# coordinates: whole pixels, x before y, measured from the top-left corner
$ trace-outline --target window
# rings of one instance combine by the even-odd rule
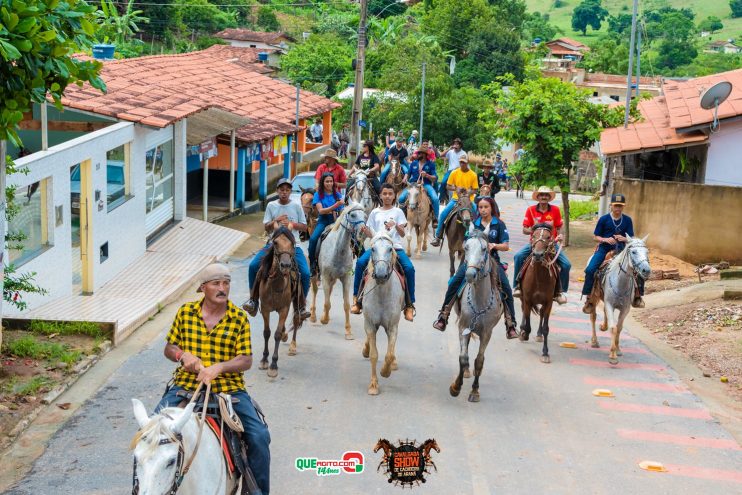
[[[111,211],[131,197],[130,192],[130,187],[128,178],[129,174],[129,147],[128,144],[107,151],[107,187],[107,211]]]
[[[620,96],[616,95],[610,95],[610,98],[618,102],[619,100],[620,102]]]
[[[147,151],[146,156],[146,212],[150,213],[159,206],[170,201],[173,196],[174,181],[173,174],[173,142],[171,140]]]
[[[9,242],[9,257],[10,263],[16,266],[20,266],[32,259],[50,245],[48,231],[48,207],[47,192],[49,179],[45,179],[25,187],[17,188],[14,195],[14,212],[10,213],[11,217],[8,226],[9,234],[22,234],[23,240]]]

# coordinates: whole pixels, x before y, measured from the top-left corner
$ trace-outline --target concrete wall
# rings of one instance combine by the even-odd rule
[[[724,260],[734,264],[742,264],[742,249],[739,244],[742,225],[742,187],[728,187],[674,182],[644,181],[633,179],[615,179],[613,192],[625,194],[627,201],[625,212],[632,217],[636,235],[643,236],[650,234],[647,245],[692,263],[710,262]]]
[[[708,184],[727,186],[742,186],[742,168],[741,164],[742,148],[742,122],[735,122],[731,123],[722,123],[719,130],[710,135],[704,182]]]

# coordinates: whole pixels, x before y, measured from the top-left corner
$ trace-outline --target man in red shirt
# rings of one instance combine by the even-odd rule
[[[334,177],[337,190],[341,190],[346,187],[347,179],[345,170],[338,164],[337,152],[332,149],[328,149],[321,157],[326,161],[319,166],[315,174],[315,191],[320,191],[319,181],[323,174],[327,173],[331,173]]]
[[[535,205],[529,206],[526,211],[523,223],[523,233],[530,236],[533,231],[533,226],[542,223],[553,225],[552,233],[557,244],[563,240],[561,232],[563,224],[560,208],[549,203],[556,198],[556,193],[546,186],[541,186],[531,197],[539,202]],[[571,268],[571,264],[562,249],[557,259],[557,263],[560,268],[560,278],[561,292],[555,296],[555,301],[559,304],[566,304],[566,293],[569,287],[569,272]],[[519,276],[522,265],[531,252],[530,242],[524,246],[519,252],[514,255],[514,297],[520,297]]]

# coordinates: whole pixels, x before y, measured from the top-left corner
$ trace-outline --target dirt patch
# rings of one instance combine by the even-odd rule
[[[742,303],[732,303],[718,299],[717,300],[645,310],[636,316],[649,330],[672,347],[691,359],[709,379],[719,380],[723,377],[727,377],[729,394],[736,400],[742,400]]]
[[[82,335],[57,335],[49,336],[36,334],[26,331],[5,329],[3,333],[3,346],[0,355],[0,438],[4,438],[21,421],[40,404],[44,396],[70,377],[74,372],[75,365],[87,355],[95,353],[102,340]],[[28,342],[27,346],[13,346],[20,342]],[[33,356],[34,352],[40,355]]]

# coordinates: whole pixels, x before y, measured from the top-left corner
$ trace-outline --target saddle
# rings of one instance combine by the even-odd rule
[[[442,232],[445,234],[450,223],[456,216],[463,208],[457,206],[457,207],[453,208],[449,214],[443,221]]]
[[[411,301],[406,280],[403,269],[401,265],[397,259],[394,267],[394,271],[396,275],[399,279],[405,294],[405,301],[406,305],[410,305]],[[359,302],[362,302],[363,295],[365,287],[368,281],[372,276],[372,272],[368,267],[365,273],[360,284],[358,294],[358,298]]]

